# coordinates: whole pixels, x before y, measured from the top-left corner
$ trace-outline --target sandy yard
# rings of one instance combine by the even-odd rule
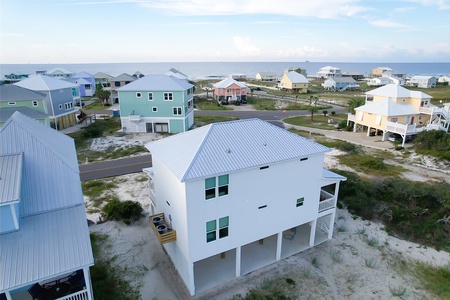
[[[302,294],[297,296],[301,299],[391,299],[393,291],[407,289],[401,299],[430,299],[430,295],[421,289],[420,284],[410,275],[402,273],[396,265],[411,260],[429,262],[439,266],[450,265],[450,254],[393,237],[388,235],[381,224],[365,221],[350,215],[346,209],[338,209],[333,239],[313,248],[236,279],[211,291],[197,295],[192,299],[229,299],[238,294],[245,295],[247,290],[262,283],[264,279],[285,278],[289,277],[298,285],[302,285]],[[122,200],[133,200],[141,203],[147,216],[138,222],[128,226],[123,223],[110,221],[90,226],[90,231],[104,233],[111,237],[112,247],[108,250],[111,256],[118,256],[117,263],[127,267],[129,272],[125,274],[141,292],[142,299],[191,299],[188,292],[150,227],[148,218],[150,206],[148,183],[143,178],[143,173],[131,174],[105,180],[114,180],[118,186],[111,191]],[[412,157],[410,162],[403,165],[412,171],[405,173],[404,177],[413,180],[434,180],[450,182],[449,173],[441,172],[431,159]],[[91,148],[101,150],[113,145],[145,144],[160,137],[154,134],[140,134],[131,136],[96,139]],[[334,150],[326,155],[325,168],[337,167],[352,170],[347,167],[339,166],[336,156],[340,154],[340,150]],[[89,220],[99,222],[99,213],[91,212],[92,204],[89,198],[85,197]]]

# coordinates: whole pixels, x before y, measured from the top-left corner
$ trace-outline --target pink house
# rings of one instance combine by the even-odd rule
[[[235,102],[237,104],[243,103],[247,103],[247,96],[249,89],[244,83],[235,80],[231,78],[227,78],[213,85],[214,89],[214,98],[218,103],[226,105],[231,102]]]

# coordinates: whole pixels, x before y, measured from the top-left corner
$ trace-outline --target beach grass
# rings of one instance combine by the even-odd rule
[[[320,111],[314,114],[313,120],[311,120],[311,116],[302,116],[287,118],[282,121],[292,125],[302,126],[321,129],[328,130],[336,130],[335,125],[341,121],[347,119],[347,115],[343,114],[337,114],[333,116],[328,115],[324,116]],[[334,123],[328,123],[331,118]]]

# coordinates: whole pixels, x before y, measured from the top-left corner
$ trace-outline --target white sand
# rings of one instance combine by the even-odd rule
[[[382,229],[383,225],[354,218],[345,210],[338,210],[334,235],[333,239],[325,243],[242,277],[236,279],[214,290],[194,297],[194,299],[228,299],[237,294],[244,295],[247,290],[260,283],[262,279],[284,275],[302,279],[303,283],[301,299],[392,299],[391,289],[406,287],[406,292],[401,299],[431,299],[430,295],[423,291],[417,280],[407,274],[403,274],[394,266],[394,262],[406,261],[410,259],[427,262],[440,266],[450,266],[450,253],[436,250],[390,236]],[[142,299],[191,299],[188,292],[149,226],[148,217],[128,226],[122,223],[109,221],[104,223],[90,226],[90,231],[108,234],[113,242],[113,247],[108,250],[111,256],[117,256],[117,263],[127,267],[128,273],[124,274],[141,291]],[[147,181],[141,181],[145,173],[139,173],[116,177],[108,180],[114,180],[118,187],[110,191],[122,200],[131,200],[140,202],[148,216],[150,201]],[[134,143],[146,143],[158,137],[146,135],[98,140],[93,144],[96,149],[104,149],[118,141],[123,145]],[[422,180],[428,176],[428,171],[435,169],[435,164],[425,169],[418,164],[411,179]],[[326,155],[325,167],[340,167],[335,156],[341,154],[338,149]],[[89,219],[97,223],[100,214],[89,212],[93,207],[89,198],[85,197]],[[338,250],[342,256],[342,262],[335,262],[332,257]],[[312,264],[313,259],[318,263]]]

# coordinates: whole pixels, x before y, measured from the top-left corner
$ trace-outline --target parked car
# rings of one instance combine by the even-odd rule
[[[393,133],[388,136],[388,140],[393,142],[395,141],[399,142],[403,142],[403,139],[401,135],[396,133]],[[405,139],[405,143],[411,142],[413,138],[412,135],[406,135]]]

